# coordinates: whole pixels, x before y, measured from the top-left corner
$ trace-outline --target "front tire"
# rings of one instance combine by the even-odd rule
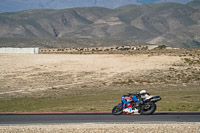
[[[157,108],[156,104],[152,102],[147,102],[149,103],[144,103],[146,104],[142,105],[141,110],[141,115],[150,115],[155,112],[156,108]]]
[[[112,114],[115,115],[119,115],[123,113],[123,109],[122,104],[118,104],[120,105],[116,105],[112,110]]]

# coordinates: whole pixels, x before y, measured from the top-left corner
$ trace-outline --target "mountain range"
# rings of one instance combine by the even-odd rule
[[[47,38],[55,39],[72,38],[78,39],[82,38],[91,39],[120,39],[129,40],[153,44],[165,44],[173,47],[186,48],[195,48],[200,47],[200,1],[196,0],[185,4],[171,2],[140,5],[127,5],[112,9],[101,7],[85,7],[62,9],[58,10],[52,9],[45,9],[29,10],[17,12],[0,13],[0,41],[7,39],[8,41],[12,38],[32,38],[36,39]],[[13,42],[11,46],[19,46],[19,43]],[[68,47],[68,45],[62,44],[62,47]],[[0,46],[5,46],[2,42]],[[38,43],[37,46],[42,47]],[[56,45],[51,47],[57,47]],[[98,43],[94,45],[99,45]]]
[[[62,9],[66,8],[83,7],[87,7],[96,6],[108,8],[114,8],[122,6],[129,4],[138,4],[140,5],[145,4],[149,4],[163,2],[171,2],[184,3],[184,4],[189,2],[193,0],[1,0],[0,7],[0,12],[13,12],[25,10],[34,9]]]

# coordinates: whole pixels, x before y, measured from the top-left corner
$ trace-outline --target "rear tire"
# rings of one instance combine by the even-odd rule
[[[147,102],[149,103],[144,103],[146,104],[142,105],[141,110],[141,115],[150,115],[155,112],[156,108],[157,108],[156,104],[152,102]],[[149,108],[148,109],[148,107],[149,107]]]
[[[118,104],[120,105],[116,105],[112,110],[112,114],[115,115],[119,115],[123,113],[123,109],[122,104]]]

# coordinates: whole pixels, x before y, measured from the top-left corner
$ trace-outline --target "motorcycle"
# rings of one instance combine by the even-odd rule
[[[144,98],[143,99],[139,93],[130,93],[127,95],[123,95],[121,99],[121,103],[117,104],[119,105],[114,106],[114,108],[112,110],[112,114],[115,115],[121,115],[123,112],[123,106],[124,102],[122,101],[126,100],[125,101],[130,103],[133,111],[132,114],[134,114],[149,115],[155,112],[157,107],[155,103],[161,100],[161,97],[159,96],[154,96],[148,95],[148,96]],[[124,113],[126,113],[125,110]]]

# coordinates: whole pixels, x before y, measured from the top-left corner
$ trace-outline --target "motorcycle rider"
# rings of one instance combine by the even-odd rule
[[[135,107],[141,106],[140,105],[142,101],[141,99],[146,98],[151,95],[149,93],[148,94],[146,90],[141,90],[140,93],[130,94],[129,93],[129,96],[125,96],[122,97],[123,105],[123,113],[128,114],[133,114],[134,112],[134,110],[132,110],[132,104],[131,106],[130,101],[136,101],[136,103]],[[136,98],[134,96],[137,96],[139,97],[139,100]],[[129,97],[131,95],[134,95],[131,97]]]
[[[151,95],[149,93],[148,94],[146,90],[141,90],[140,92],[141,98],[146,98]]]

